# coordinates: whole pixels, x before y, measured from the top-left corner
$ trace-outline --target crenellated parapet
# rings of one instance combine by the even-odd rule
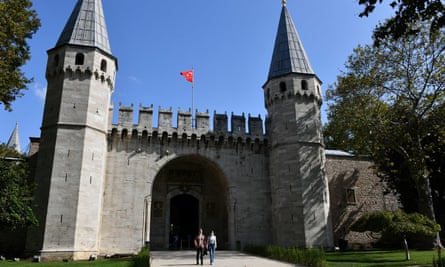
[[[69,78],[74,79],[91,79],[93,76],[95,80],[99,80],[104,83],[105,81],[109,87],[113,90],[113,82],[112,77],[101,71],[95,70],[94,72],[88,67],[72,66],[68,65],[65,69],[59,68],[49,69],[46,73],[46,78],[48,79],[62,74]]]
[[[122,137],[120,139],[127,138],[142,137],[157,138],[174,137],[179,138],[194,139],[198,140],[202,138],[221,141],[227,140],[238,142],[258,142],[263,143],[266,138],[263,128],[263,121],[260,115],[253,117],[249,114],[247,120],[244,113],[240,115],[230,114],[230,124],[231,128],[229,131],[229,117],[226,112],[223,114],[213,113],[213,126],[210,122],[211,116],[208,111],[202,112],[196,111],[194,116],[190,110],[183,110],[179,109],[175,115],[172,108],[166,109],[159,107],[157,113],[157,120],[154,120],[154,111],[153,106],[147,107],[139,106],[137,123],[134,123],[135,111],[133,105],[128,106],[124,106],[120,104],[118,112],[118,120],[117,124],[110,124],[109,129],[109,135]],[[176,116],[176,124],[172,123]],[[154,124],[157,123],[157,128]]]

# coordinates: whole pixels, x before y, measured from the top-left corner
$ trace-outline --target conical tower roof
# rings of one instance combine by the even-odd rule
[[[8,147],[15,150],[20,153],[21,153],[20,141],[19,136],[18,127],[18,123],[16,123],[16,125],[8,141],[7,146]]]
[[[94,47],[96,47],[110,54],[111,52],[102,4],[102,0],[78,0],[78,1],[55,47],[66,44],[70,44]]]
[[[268,79],[270,79],[291,73],[314,74],[307,56],[292,19],[288,11],[284,0],[282,9],[273,51],[272,59],[269,71]]]

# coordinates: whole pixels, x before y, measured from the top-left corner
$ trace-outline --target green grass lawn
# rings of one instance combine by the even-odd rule
[[[433,257],[437,257],[437,252],[432,250],[430,251],[411,251],[411,261],[405,261],[405,253],[402,251],[361,251],[339,252],[326,252],[326,262],[325,266],[330,267],[387,267],[410,266],[416,265],[427,266],[432,266]],[[98,267],[130,267],[131,259],[129,258],[122,258],[120,259],[101,259],[93,262],[89,261],[63,262],[47,262],[35,263],[28,261],[22,261],[18,262],[6,261],[0,262],[0,267],[68,267],[72,266],[77,267],[89,266]]]
[[[106,259],[108,260],[103,259],[95,261],[82,261],[60,262],[44,262],[36,263],[28,261],[22,261],[18,262],[6,261],[0,262],[0,267],[88,267],[92,266],[95,267],[129,267],[132,259],[126,258],[124,259]]]
[[[410,261],[405,260],[405,251],[362,251],[340,252],[326,252],[326,266],[331,267],[331,266],[340,267],[380,267],[387,266],[391,267],[402,266],[411,266],[415,265],[428,266],[432,266],[433,258],[434,256],[437,260],[437,251],[429,250],[431,251],[410,251],[411,257]]]

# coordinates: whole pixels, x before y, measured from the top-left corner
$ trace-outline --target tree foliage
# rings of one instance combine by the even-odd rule
[[[27,42],[38,29],[40,26],[40,22],[35,11],[31,9],[32,5],[31,0],[0,0],[0,91],[0,104],[4,105],[5,110],[11,111],[11,103],[18,97],[23,95],[22,90],[26,89],[28,84],[33,80],[26,77],[20,68],[30,59],[30,49]]]
[[[29,181],[29,167],[25,157],[19,154],[15,151],[8,148],[4,145],[0,145],[0,229],[13,229],[24,226],[37,224],[37,221],[31,209],[33,186]]]
[[[401,239],[405,236],[414,235],[434,236],[436,232],[441,230],[441,226],[420,213],[414,213],[408,214],[402,211],[391,212],[389,211],[378,211],[380,212],[366,213],[351,225],[351,230],[359,232],[371,231],[372,232],[380,232],[380,233]]]
[[[377,212],[371,213],[362,216],[350,226],[352,231],[363,232],[369,231],[381,234],[380,241],[382,245],[391,246],[398,246],[403,239],[402,245],[403,244],[406,250],[407,258],[408,261],[410,258],[407,240],[410,240],[418,246],[422,247],[422,243],[414,242],[420,240],[424,237],[432,237],[441,230],[440,225],[423,215],[418,213],[414,213],[408,214],[402,211],[391,212],[389,211],[381,211]]]
[[[430,182],[433,176],[444,178],[441,165],[444,161],[445,141],[445,124],[443,119],[445,114],[445,33],[443,29],[432,35],[429,31],[429,24],[418,25],[420,30],[418,34],[404,37],[397,40],[386,40],[379,46],[358,46],[346,62],[346,70],[337,78],[337,82],[327,90],[328,108],[328,124],[324,127],[327,147],[346,150],[359,154],[369,155],[375,163],[378,174],[400,193],[405,208],[422,213],[435,220],[433,198],[444,192],[431,191]]]
[[[389,38],[396,40],[403,36],[414,35],[421,31],[416,25],[430,21],[430,32],[432,33],[436,32],[445,26],[445,6],[442,0],[391,0],[389,5],[395,10],[395,15],[382,24],[378,25],[374,31],[374,39],[377,46],[382,41]],[[370,15],[376,8],[377,4],[381,4],[384,0],[359,0],[359,4],[365,6],[359,16],[361,17]]]

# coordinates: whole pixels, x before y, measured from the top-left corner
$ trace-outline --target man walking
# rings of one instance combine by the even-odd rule
[[[202,266],[203,264],[203,259],[204,249],[207,247],[205,235],[203,233],[203,229],[201,228],[199,229],[199,233],[195,238],[194,243],[196,251],[196,263],[198,266],[199,262],[199,258]]]

